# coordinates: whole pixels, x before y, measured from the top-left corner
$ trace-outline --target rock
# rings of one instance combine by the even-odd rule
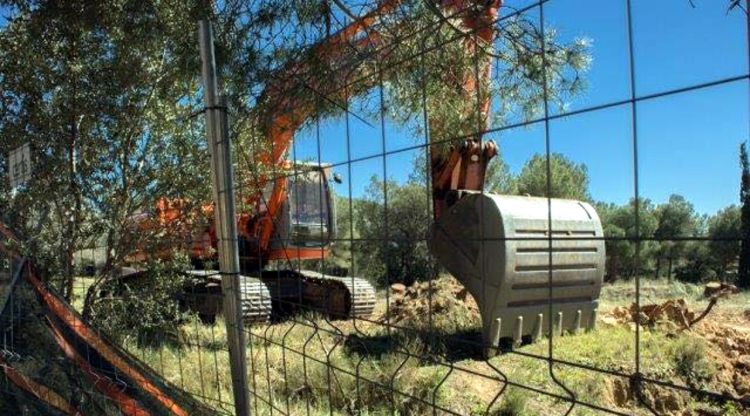
[[[733,383],[737,394],[741,396],[745,395],[750,394],[750,377],[748,377],[739,373],[735,373]]]
[[[629,384],[625,381],[618,378],[613,380],[611,384],[611,388],[612,398],[615,404],[620,407],[626,407],[631,398],[631,393],[629,388]]]
[[[750,320],[750,309],[746,309],[744,312],[744,315],[745,319]]]
[[[661,408],[668,412],[673,412],[679,410],[684,407],[682,404],[682,400],[680,400],[680,397],[675,394],[667,394],[658,398],[656,402],[656,405]]]
[[[750,355],[742,355],[736,360],[735,367],[739,368],[740,369],[750,370]]]
[[[628,323],[633,322],[633,315],[628,308],[623,306],[615,307],[610,314],[613,319],[614,319],[619,323]]]
[[[405,293],[406,289],[405,285],[404,285],[400,283],[396,283],[391,285],[391,289],[394,294],[398,294],[400,295]]]
[[[615,317],[609,315],[605,315],[600,317],[599,321],[603,324],[609,326],[616,326],[622,323]]]
[[[730,354],[733,352],[737,352],[739,346],[735,340],[731,338],[727,337],[705,337],[710,341],[718,345],[725,353]],[[741,355],[738,352],[736,355],[737,356]]]
[[[722,283],[722,290],[729,292],[731,294],[736,294],[740,292],[739,288],[736,286],[732,284],[730,284]]]

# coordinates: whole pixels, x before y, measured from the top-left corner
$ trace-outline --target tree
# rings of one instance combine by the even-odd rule
[[[741,234],[741,209],[733,204],[732,206],[725,208],[709,219],[708,226],[708,235],[711,239],[708,245],[711,255],[715,262],[714,266],[717,275],[723,278],[731,267],[735,266],[740,253],[741,246],[740,242]]]
[[[518,194],[545,197],[585,200],[589,200],[588,187],[589,181],[587,169],[584,164],[577,164],[560,153],[552,153],[549,160],[550,164],[550,188],[548,193],[547,168],[547,161],[544,155],[536,154],[527,161],[515,181]]]
[[[666,258],[668,262],[668,279],[672,279],[673,263],[684,254],[686,243],[680,239],[686,237],[695,236],[697,231],[698,221],[693,205],[682,196],[678,195],[671,195],[667,203],[659,205],[656,209],[656,215],[658,224],[653,236],[659,241],[657,254],[655,276],[659,277],[662,260]]]
[[[738,274],[738,285],[745,289],[750,289],[750,162],[746,147],[746,143],[743,142],[740,146],[741,185],[740,195],[741,211],[741,239],[742,237]]]
[[[427,232],[432,220],[429,213],[429,203],[424,185],[411,182],[401,185],[391,181],[384,183],[373,176],[364,198],[359,202],[355,218],[355,227],[359,237],[353,249],[358,267],[357,273],[365,276],[381,286],[397,283],[411,284],[415,281],[425,280],[431,277],[435,270],[426,243]]]
[[[636,221],[635,200],[631,200],[628,204],[621,206],[612,204],[598,203],[596,207],[603,225],[604,234],[607,239],[605,243],[606,247],[607,263],[606,279],[612,281],[621,278],[630,278],[638,274],[643,274],[653,270],[655,243],[644,238],[653,235],[657,225],[657,221],[653,204],[649,200],[641,199],[638,203],[638,221]]]
[[[105,245],[106,261],[101,277],[109,276],[133,248],[125,242],[143,239],[148,235],[129,236],[129,217],[137,211],[151,207],[158,196],[206,197],[205,153],[200,124],[174,121],[193,113],[196,101],[193,92],[197,89],[195,40],[183,34],[186,27],[195,27],[196,16],[206,13],[201,3],[95,2],[82,1],[42,2],[17,0],[1,2],[14,12],[6,27],[0,30],[0,134],[0,154],[24,143],[31,143],[35,168],[33,182],[13,201],[14,227],[21,230],[41,218],[42,211],[50,212],[32,251],[50,272],[48,277],[69,300],[73,296],[74,256],[79,249],[93,245]]]
[[[517,182],[510,171],[508,166],[502,158],[502,154],[498,152],[498,155],[488,164],[485,182],[485,190],[488,192],[507,195],[511,195],[518,194]]]
[[[697,283],[714,280],[717,276],[715,259],[709,247],[701,241],[691,241],[684,244],[683,250],[684,262],[675,268],[675,277],[680,281],[692,283]]]

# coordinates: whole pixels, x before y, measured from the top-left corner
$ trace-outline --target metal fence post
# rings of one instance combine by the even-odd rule
[[[240,272],[235,209],[234,184],[225,97],[219,96],[218,80],[216,70],[212,28],[210,22],[201,20],[199,33],[202,63],[202,72],[204,84],[204,98],[206,109],[206,131],[211,158],[212,183],[215,206],[214,217],[217,230],[219,265],[222,276],[223,304],[227,333],[235,410],[236,415],[245,416],[250,414],[249,403],[249,392],[246,368],[246,346],[241,313],[241,295],[239,277]]]

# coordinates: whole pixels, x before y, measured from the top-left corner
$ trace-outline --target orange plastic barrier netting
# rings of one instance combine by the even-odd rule
[[[88,326],[77,312],[37,277],[31,264],[26,262],[17,281],[5,291],[11,294],[0,315],[2,334],[0,349],[0,414],[81,415],[126,415],[130,416],[165,415],[213,415],[217,412],[159,376],[156,372]],[[0,240],[8,241],[13,239],[13,234],[0,224]],[[19,260],[18,256],[7,249],[7,245],[0,241],[0,253]]]

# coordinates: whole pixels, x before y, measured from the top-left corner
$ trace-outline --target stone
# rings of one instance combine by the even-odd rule
[[[741,396],[745,395],[750,394],[750,377],[748,377],[739,373],[735,373],[733,383],[737,394]]]
[[[735,366],[738,368],[743,369],[750,370],[750,355],[741,355],[737,360]]]
[[[405,285],[404,285],[400,283],[396,283],[391,285],[391,289],[394,294],[398,294],[401,295],[405,293],[406,289]]]

